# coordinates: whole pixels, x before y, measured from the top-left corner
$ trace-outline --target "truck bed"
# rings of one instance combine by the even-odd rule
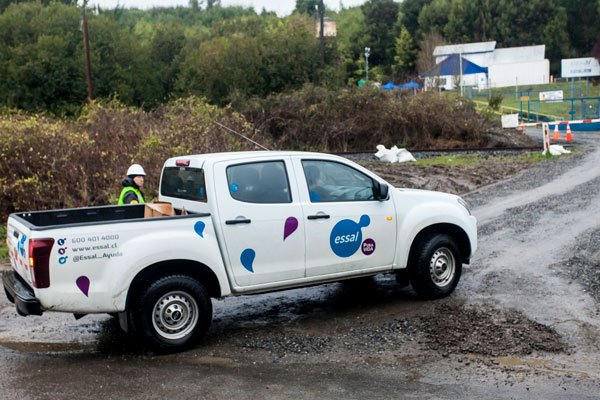
[[[14,213],[10,216],[16,218],[22,223],[32,230],[41,230],[52,229],[58,227],[64,227],[65,225],[74,226],[89,224],[98,224],[124,222],[134,219],[144,219],[145,204],[135,204],[133,205],[122,205],[118,206],[112,205],[70,209]],[[181,214],[179,210],[175,210],[177,214]],[[171,218],[169,217],[157,217],[160,218]]]

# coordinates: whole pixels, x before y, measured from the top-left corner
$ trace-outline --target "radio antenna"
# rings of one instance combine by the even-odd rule
[[[216,121],[213,121],[215,124],[230,132],[235,134],[249,141],[259,147],[265,150],[270,151],[268,148],[255,141],[244,135],[220,123]]]

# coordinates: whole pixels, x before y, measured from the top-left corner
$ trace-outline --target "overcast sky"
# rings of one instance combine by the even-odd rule
[[[268,11],[274,11],[280,16],[289,15],[294,8],[297,1],[293,0],[221,0],[222,6],[240,5],[249,7],[252,6],[259,14],[263,7]],[[89,0],[90,5],[97,4],[104,8],[114,8],[118,5],[126,7],[145,8],[164,6],[188,5],[189,0]],[[367,0],[342,0],[341,3],[346,7],[352,7],[363,3]],[[324,0],[325,6],[337,10],[340,8],[340,0]]]

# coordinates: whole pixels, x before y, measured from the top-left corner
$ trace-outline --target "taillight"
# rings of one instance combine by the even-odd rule
[[[190,160],[188,159],[178,159],[180,160],[176,160],[176,166],[182,166],[186,167],[190,165]]]
[[[46,238],[44,239],[31,239],[29,242],[29,250],[30,266],[32,274],[33,286],[37,288],[47,288],[50,286],[49,265],[51,251],[54,244],[54,239],[50,238]]]

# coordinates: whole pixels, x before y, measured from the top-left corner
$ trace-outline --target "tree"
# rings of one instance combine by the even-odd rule
[[[395,50],[396,54],[394,58],[395,62],[394,67],[394,71],[397,75],[402,74],[408,74],[414,71],[416,63],[417,52],[415,44],[411,36],[406,27],[401,28],[400,34],[396,40]]]
[[[424,6],[421,11],[418,18],[419,25],[419,29],[422,35],[433,32],[444,32],[450,14],[451,6],[451,0],[433,0],[431,3]]]
[[[202,42],[197,46],[187,45],[183,52],[184,56],[181,65],[181,73],[178,78],[177,87],[180,94],[193,94],[201,97],[205,97],[214,104],[225,104],[231,94],[242,93],[247,95],[256,94],[257,90],[261,85],[260,76],[261,61],[259,48],[256,38],[247,37],[240,35],[231,38],[219,37]]]
[[[335,42],[337,46],[340,59],[340,63],[347,76],[344,80],[348,79],[355,81],[364,76],[364,48],[367,47],[368,40],[363,11],[358,7],[352,7],[339,12],[335,19],[338,33]]]
[[[97,97],[106,97],[117,95],[122,102],[129,105],[146,106],[152,106],[163,100],[157,72],[154,67],[147,43],[140,42],[131,32],[112,19],[109,14],[102,14],[94,18],[90,18],[89,25],[92,64],[94,69],[94,89]]]
[[[483,41],[492,40],[493,38],[491,34],[493,24],[492,23],[492,0],[478,0],[477,8],[478,12],[474,27],[475,30],[478,34],[478,40]]]
[[[46,109],[61,112],[66,105],[81,102],[85,97],[85,88],[83,62],[82,37],[79,29],[80,13],[76,8],[58,3],[53,3],[46,7],[39,3],[31,2],[13,5],[0,15],[0,99],[7,105],[31,110]]]
[[[404,1],[400,3],[400,13],[401,15],[400,22],[402,26],[406,27],[410,34],[414,38],[418,41],[420,40],[419,20],[418,19],[423,7],[431,3],[434,0],[412,0],[410,1]]]
[[[453,43],[464,43],[474,41],[480,41],[481,36],[476,30],[476,22],[482,9],[480,7],[481,0],[452,0],[447,22],[443,29],[444,35],[447,40]]]
[[[420,49],[417,60],[417,69],[420,74],[426,73],[436,66],[436,60],[433,54],[435,47],[445,45],[446,43],[442,36],[435,32],[431,32],[426,35],[419,45]]]
[[[567,15],[567,25],[570,29],[567,30],[570,39],[570,43],[574,50],[574,56],[583,56],[589,54],[600,34],[600,5],[598,1],[594,2],[589,0],[560,0],[561,5],[566,9]]]
[[[179,72],[179,61],[178,57],[185,43],[185,36],[183,27],[181,25],[172,23],[167,25],[158,27],[150,43],[150,55],[152,60],[153,68],[158,77],[157,85],[160,85],[160,93],[157,100],[166,100],[174,89],[177,76]]]
[[[369,64],[374,66],[381,65],[388,69],[392,65],[395,45],[396,31],[396,23],[398,18],[399,6],[392,0],[369,0],[361,6],[365,18],[365,22],[368,39],[367,45],[371,48],[371,55],[369,58]]]
[[[221,3],[220,5],[221,1],[219,0],[206,0],[206,6],[207,10],[210,10],[214,8],[212,7],[220,7]]]
[[[571,50],[569,40],[567,25],[567,15],[566,10],[561,6],[558,11],[554,13],[552,19],[549,20],[542,33],[541,41],[546,45],[546,57],[551,61],[551,72],[555,74],[560,73],[560,60],[563,58],[569,57]]]
[[[268,93],[277,92],[290,88],[298,88],[306,83],[313,82],[320,66],[319,45],[314,35],[314,22],[310,17],[299,15],[301,16],[292,16],[274,30],[266,31],[261,38],[261,52],[263,61],[261,71],[262,79],[265,84],[263,95]],[[326,63],[330,57],[327,50],[325,59]]]
[[[199,11],[201,6],[203,2],[201,2],[198,0],[189,0],[189,6],[192,10],[196,12]]]
[[[530,0],[526,2],[519,0],[498,0],[497,4],[495,21],[493,35],[500,47],[508,47],[541,44],[542,33],[545,28],[550,16],[554,15],[558,10],[558,4],[557,0]]]
[[[0,0],[0,13],[1,13],[11,4],[15,4],[31,2],[36,2],[36,0]],[[46,6],[53,2],[58,2],[62,4],[69,5],[77,5],[77,0],[41,0],[40,3]]]
[[[316,18],[318,14],[318,7],[321,0],[296,0],[296,3],[294,11],[296,13],[304,13],[309,15],[312,17]]]

